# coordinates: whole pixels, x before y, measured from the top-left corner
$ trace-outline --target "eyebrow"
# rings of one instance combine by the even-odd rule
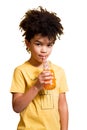
[[[46,44],[54,44],[56,42],[54,41],[50,41]],[[38,43],[44,44],[44,43],[38,40],[34,41],[36,42],[40,42]]]

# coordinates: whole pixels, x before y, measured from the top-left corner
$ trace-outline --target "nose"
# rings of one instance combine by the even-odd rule
[[[47,49],[46,46],[42,46],[41,51],[41,53],[47,53]]]

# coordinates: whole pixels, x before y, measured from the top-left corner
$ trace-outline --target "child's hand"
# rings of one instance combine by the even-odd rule
[[[47,84],[51,84],[52,83],[53,75],[50,71],[44,70],[43,73],[42,71],[38,77],[38,79],[35,85],[39,90],[44,89],[44,85]]]

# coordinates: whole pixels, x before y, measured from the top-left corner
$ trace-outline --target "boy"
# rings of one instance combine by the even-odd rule
[[[11,87],[12,98],[12,102],[13,110],[18,113],[20,113],[20,120],[18,124],[17,130],[68,130],[68,107],[65,94],[68,89],[65,75],[64,70],[60,67],[47,60],[52,51],[53,47],[54,44],[57,37],[60,38],[61,34],[63,34],[63,29],[60,18],[56,16],[56,13],[50,12],[49,12],[41,7],[37,8],[39,9],[28,10],[19,25],[21,30],[25,32],[23,34],[25,41],[25,43],[27,51],[31,53],[30,59],[26,61],[21,65],[15,68]],[[48,68],[48,70],[43,70],[43,64],[47,61],[47,63],[54,72],[55,76],[56,84],[55,88],[53,88],[50,90],[45,89],[44,85],[52,84],[53,77],[53,73],[51,73]]]

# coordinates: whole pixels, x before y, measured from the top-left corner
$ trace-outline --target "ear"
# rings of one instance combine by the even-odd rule
[[[25,43],[27,48],[30,48],[30,42],[26,39],[25,38]]]

